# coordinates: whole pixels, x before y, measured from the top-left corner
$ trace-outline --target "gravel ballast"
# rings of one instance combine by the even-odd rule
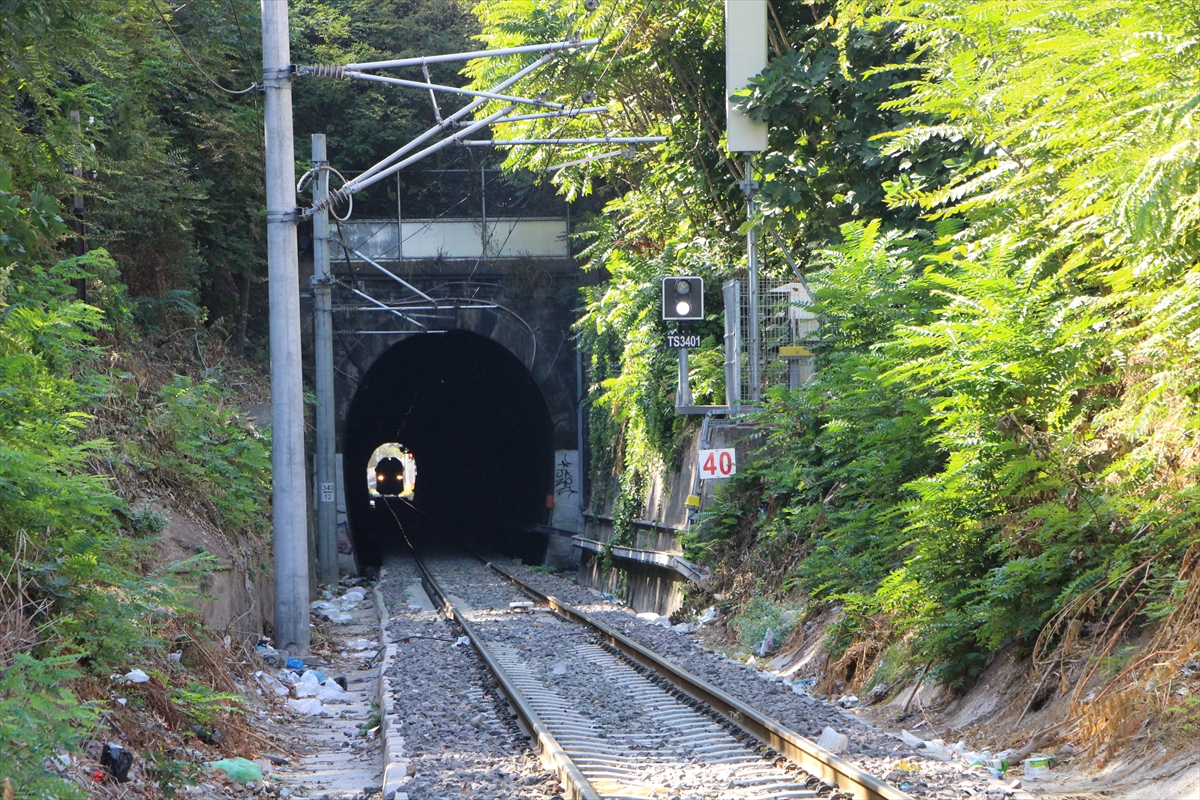
[[[816,741],[826,726],[849,736],[849,746],[838,755],[871,774],[886,780],[914,797],[947,800],[972,796],[999,798],[1017,793],[1007,786],[1012,780],[1000,783],[977,771],[965,771],[957,765],[924,756],[894,736],[830,702],[793,691],[792,687],[769,672],[762,672],[698,644],[691,635],[645,621],[627,609],[602,598],[597,591],[576,585],[569,576],[548,575],[497,557],[497,563],[535,588],[570,604],[791,729]]]
[[[544,769],[495,687],[495,682],[471,647],[454,644],[461,634],[456,625],[411,605],[407,589],[420,581],[412,561],[398,557],[388,561],[380,587],[389,610],[388,635],[397,648],[388,676],[395,703],[397,729],[403,738],[410,778],[399,789],[413,800],[441,800],[445,798],[466,798],[470,800],[549,800],[561,797],[555,776]]]

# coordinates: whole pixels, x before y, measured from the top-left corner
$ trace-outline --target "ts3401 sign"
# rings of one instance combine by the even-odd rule
[[[699,348],[701,344],[701,336],[697,334],[686,335],[682,334],[672,333],[666,335],[666,344],[669,349],[694,348]]]
[[[735,449],[729,449],[703,449],[699,451],[699,463],[700,477],[705,480],[727,478],[736,473],[736,458]]]

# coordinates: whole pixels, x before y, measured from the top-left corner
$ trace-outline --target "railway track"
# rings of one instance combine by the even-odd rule
[[[497,681],[545,761],[552,764],[569,798],[627,800],[638,798],[757,800],[824,797],[836,800],[909,800],[908,795],[837,757],[563,602],[537,591],[500,567],[464,553],[429,555],[415,560],[429,595],[457,622]]]

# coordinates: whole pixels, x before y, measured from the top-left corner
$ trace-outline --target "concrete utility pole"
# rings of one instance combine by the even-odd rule
[[[265,143],[272,411],[272,459],[275,589],[275,646],[296,655],[308,655],[310,642],[307,521],[297,231],[289,37],[287,0],[261,0],[265,105]]]
[[[333,346],[329,228],[328,211],[323,208],[313,215],[313,236],[314,270],[312,285],[314,293],[314,338],[316,401],[316,431],[317,443],[315,468],[318,486],[317,548],[321,583],[335,584],[339,577],[337,543],[336,487]],[[315,171],[314,200],[318,208],[328,193],[330,172],[323,168],[328,164],[325,134],[312,134],[312,166]]]

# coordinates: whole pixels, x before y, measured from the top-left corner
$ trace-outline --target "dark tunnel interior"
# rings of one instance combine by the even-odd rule
[[[546,496],[552,491],[554,459],[552,422],[542,392],[523,364],[504,347],[483,336],[463,331],[415,335],[396,344],[372,365],[354,395],[345,420],[342,451],[349,528],[360,566],[378,566],[389,549],[400,546],[402,531],[415,544],[445,541],[447,537],[535,561],[537,557],[522,540],[521,529],[546,520]],[[374,449],[390,441],[400,444],[415,457],[416,485],[411,502],[401,498],[375,498],[373,508],[365,474]]]

